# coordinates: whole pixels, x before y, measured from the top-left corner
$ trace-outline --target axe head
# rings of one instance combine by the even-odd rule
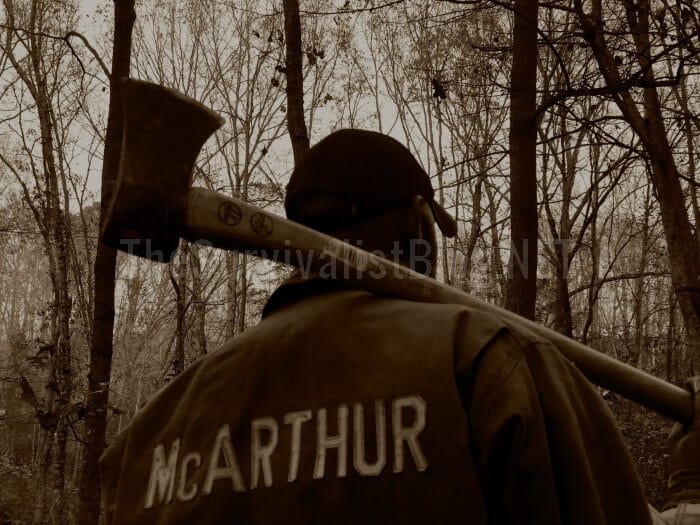
[[[130,79],[122,79],[124,126],[119,172],[105,215],[101,222],[100,241],[119,250],[161,262],[170,262],[177,248],[183,227],[194,164],[203,144],[224,121],[219,115],[191,98],[156,84]]]

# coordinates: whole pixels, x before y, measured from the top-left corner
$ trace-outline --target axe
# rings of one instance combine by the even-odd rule
[[[224,121],[219,115],[190,98],[159,85],[124,78],[124,132],[119,174],[100,231],[101,242],[135,255],[162,262],[171,261],[181,238],[219,248],[236,250],[310,270],[318,269],[331,262],[342,268],[342,278],[352,280],[360,288],[379,295],[423,302],[462,304],[497,317],[507,325],[523,327],[552,343],[594,383],[611,390],[678,422],[689,423],[694,415],[691,394],[685,390],[585,346],[554,331],[391,261],[294,222],[284,219],[245,202],[208,189],[190,187],[195,160],[205,141]]]

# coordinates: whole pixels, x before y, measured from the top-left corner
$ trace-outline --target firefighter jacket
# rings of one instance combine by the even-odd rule
[[[463,306],[417,303],[379,297],[331,282],[313,281],[283,285],[268,302],[263,321],[191,366],[156,395],[100,459],[107,523],[118,524],[455,524],[651,524],[642,487],[617,427],[604,402],[582,375],[547,342],[527,331]]]

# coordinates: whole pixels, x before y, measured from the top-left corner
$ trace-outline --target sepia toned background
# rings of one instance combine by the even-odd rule
[[[244,255],[182,243],[173,263],[153,263],[98,247],[99,217],[117,172],[121,135],[117,77],[128,75],[179,90],[218,112],[227,122],[206,144],[196,163],[193,183],[232,195],[279,214],[295,156],[333,130],[346,127],[371,129],[390,134],[408,146],[432,177],[438,201],[459,220],[459,236],[441,240],[439,280],[530,317],[611,356],[677,384],[700,369],[700,210],[698,164],[700,141],[700,7],[692,0],[610,0],[495,1],[399,0],[149,0],[101,2],[70,0],[2,0],[0,7],[0,523],[95,523],[100,510],[96,458],[155,392],[194,361],[257,322],[265,300],[290,269]],[[600,390],[619,421],[653,502],[659,501],[665,477],[664,441],[671,423],[610,392]],[[301,32],[288,21],[300,18]]]

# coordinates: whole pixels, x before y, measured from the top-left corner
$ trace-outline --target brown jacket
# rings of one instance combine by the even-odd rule
[[[550,344],[525,331],[463,306],[423,304],[377,297],[363,291],[339,290],[333,284],[314,282],[283,286],[271,299],[262,322],[195,364],[156,395],[105,453],[101,461],[104,500],[109,524],[239,523],[254,524],[368,523],[505,524],[651,524],[640,482],[611,414],[594,389]]]

